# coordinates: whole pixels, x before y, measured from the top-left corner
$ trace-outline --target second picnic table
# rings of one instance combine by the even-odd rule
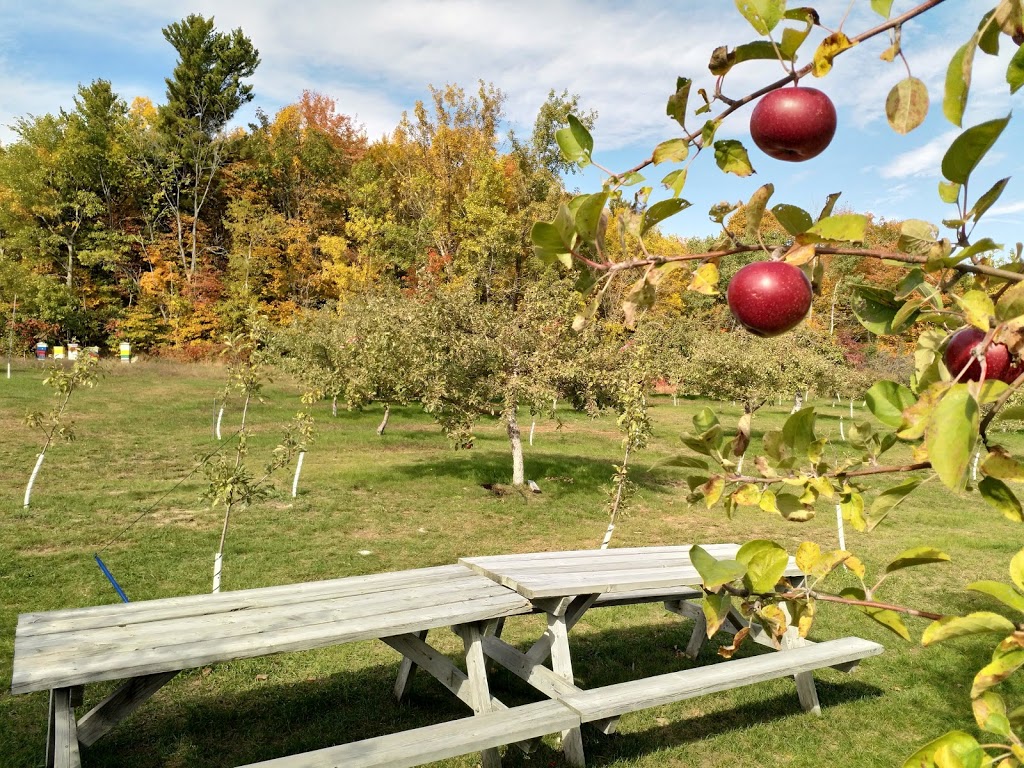
[[[777,677],[794,676],[801,705],[807,711],[820,712],[812,671],[827,665],[849,670],[862,658],[882,652],[882,646],[854,637],[817,644],[800,638],[793,627],[783,637],[780,651],[801,651],[746,658],[585,691],[575,685],[568,633],[592,606],[663,601],[667,609],[696,620],[686,654],[695,659],[706,639],[703,611],[691,601],[702,596],[702,578],[690,560],[691,545],[532,553],[461,558],[459,563],[521,594],[547,616],[547,629],[526,653],[501,640],[498,632],[484,635],[483,652],[549,697],[567,705],[605,733],[613,732],[621,714]],[[562,733],[563,752],[574,766],[585,765],[581,730],[576,726]],[[734,559],[740,545],[728,543],[704,546],[715,559]],[[791,557],[784,575],[800,582],[803,575]],[[747,623],[734,612],[725,628],[735,633]],[[756,642],[774,647],[774,643],[763,633],[751,632]],[[543,666],[550,656],[551,667]]]

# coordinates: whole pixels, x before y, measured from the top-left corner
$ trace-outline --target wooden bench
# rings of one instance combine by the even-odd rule
[[[557,701],[542,701],[402,732],[249,765],[243,768],[405,768],[539,737],[581,725],[579,715]]]
[[[734,659],[710,665],[587,690],[580,690],[560,696],[560,700],[579,714],[582,723],[601,721],[625,714],[706,694],[723,691],[773,679],[809,673],[818,669],[842,665],[846,667],[865,658],[879,654],[885,649],[879,644],[856,637],[848,637],[741,659]]]

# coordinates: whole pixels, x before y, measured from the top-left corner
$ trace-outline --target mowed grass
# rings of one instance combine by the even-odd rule
[[[19,613],[118,601],[92,559],[98,551],[133,600],[208,592],[222,516],[199,499],[204,483],[196,459],[218,448],[212,429],[214,398],[224,383],[222,367],[144,363],[108,366],[98,388],[77,393],[71,407],[78,440],[52,447],[37,481],[30,509],[22,510],[24,488],[41,440],[22,423],[25,412],[51,407],[41,368],[25,365],[0,382],[0,767],[42,765],[48,697],[9,694],[14,631]],[[233,518],[225,556],[224,589],[236,589],[452,563],[460,556],[595,547],[604,533],[612,464],[621,460],[620,437],[612,415],[595,420],[559,408],[560,422],[538,421],[533,446],[526,445],[526,473],[544,492],[526,495],[507,488],[512,466],[503,429],[492,419],[481,421],[474,449],[454,452],[430,418],[414,407],[395,408],[385,436],[375,435],[381,408],[332,417],[325,402],[316,406],[317,437],[305,460],[298,498],[290,497],[291,474],[281,474],[273,497]],[[886,651],[849,676],[829,669],[817,674],[822,717],[803,715],[791,680],[775,681],[626,716],[613,737],[584,731],[590,766],[898,766],[918,745],[952,728],[976,732],[967,697],[972,677],[991,652],[994,638],[960,640],[929,649],[905,642],[852,610],[823,605],[812,638],[821,640],[854,634],[884,643]],[[398,706],[390,695],[400,656],[377,641],[188,669],[84,755],[85,766],[231,766],[466,716],[468,710],[428,675],[416,676],[409,700]],[[921,487],[870,535],[847,530],[847,543],[875,574],[907,547],[929,544],[949,552],[953,562],[895,575],[880,597],[943,613],[997,608],[994,603],[961,589],[975,579],[1006,579],[1007,563],[1024,542],[1024,532],[970,495],[953,496],[933,481]],[[837,541],[834,512],[825,502],[809,523],[795,524],[746,508],[730,520],[722,510],[687,505],[683,471],[665,466],[664,460],[685,451],[677,438],[704,403],[656,397],[651,404],[656,434],[649,448],[633,457],[635,492],[612,546],[696,543],[772,538],[793,550],[805,538],[833,548]],[[591,687],[694,666],[682,653],[692,626],[655,604],[591,611],[571,634],[578,684]],[[260,467],[298,404],[298,389],[283,379],[266,387],[267,403],[253,405],[250,463]],[[506,749],[505,766],[565,766],[553,737],[530,756]],[[527,686],[500,671],[492,677],[492,691],[510,705],[537,699]],[[509,620],[504,637],[524,647],[543,630],[539,616]],[[752,454],[759,451],[762,430],[780,427],[789,407],[771,407],[757,414]],[[822,401],[817,431],[838,439],[838,417],[849,411]],[[431,641],[454,655],[460,646],[453,634],[438,631]],[[85,706],[97,703],[114,684],[88,687]],[[998,439],[1015,451],[1024,448],[1023,436],[1007,432]],[[223,427],[225,438],[235,432],[239,413],[229,407]],[[695,663],[718,663],[716,637]],[[714,405],[732,426],[740,410],[728,403]],[[1021,702],[1024,685],[1011,681],[1005,693]],[[445,766],[473,766],[477,755],[443,762]],[[910,453],[898,447],[891,459],[907,459]],[[916,638],[926,624],[909,620]]]

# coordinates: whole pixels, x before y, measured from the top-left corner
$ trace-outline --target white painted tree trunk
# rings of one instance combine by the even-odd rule
[[[854,402],[852,398],[851,398],[849,406],[849,415],[852,420],[854,417],[854,412],[853,410],[854,406]]]
[[[803,398],[802,393],[798,392],[794,395],[794,401],[790,413],[795,413],[800,410],[803,406]]]
[[[332,416],[337,418],[337,411],[338,413],[337,404],[338,398],[336,394],[332,400]]]
[[[846,550],[844,530],[844,524],[841,506],[840,504],[836,504],[835,508],[836,512],[839,547],[840,550]]]
[[[672,395],[673,406],[678,406],[678,396],[675,392]]]
[[[845,437],[843,419],[841,415],[839,418],[839,426],[840,438],[845,441]]]
[[[37,457],[37,461],[31,474],[24,494],[23,507],[28,508],[30,504],[30,499],[33,486],[44,460],[45,452],[40,452]]]
[[[298,455],[292,488],[292,492],[291,494],[293,498],[297,497],[297,490],[305,454],[305,451],[300,451]]]
[[[509,410],[507,418],[507,432],[511,447],[513,463],[513,474],[512,483],[515,487],[525,484],[523,451],[521,435],[517,420],[515,408]]]
[[[383,436],[384,433],[388,425],[390,416],[390,404],[386,403],[382,419],[376,431],[378,436]]]
[[[222,404],[219,409],[216,421],[215,431],[217,441],[222,439],[221,429],[222,419],[224,412],[225,406]]]
[[[223,557],[222,553],[215,553],[212,592],[215,593],[220,593],[221,580]]]
[[[972,480],[977,482],[977,473],[980,456],[981,449],[979,447],[975,452],[972,463]]]
[[[536,418],[533,418],[531,424],[529,435],[529,445],[533,447],[534,441],[534,437],[536,422]]]

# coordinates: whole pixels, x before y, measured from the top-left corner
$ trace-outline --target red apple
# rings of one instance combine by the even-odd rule
[[[765,337],[779,335],[793,328],[801,322],[810,308],[812,297],[811,282],[801,270],[796,267],[781,261],[754,262],[741,268],[730,281],[727,290],[727,301],[736,320],[752,333]]]
[[[1004,375],[1001,377],[1003,381],[1010,385],[1014,380],[1024,372],[1024,361],[1018,360],[1016,362],[1011,364]]]
[[[958,380],[963,381],[979,381],[982,377],[981,361],[972,354],[987,335],[978,328],[968,326],[956,331],[949,340],[944,355],[944,361],[949,371],[954,378],[964,371]],[[1010,354],[1006,345],[990,343],[985,354],[986,366],[985,379],[1004,379],[1010,368]]]
[[[786,161],[805,161],[818,155],[827,148],[835,133],[837,120],[835,108],[828,96],[817,89],[801,87],[787,87],[771,91],[762,97],[755,107],[750,118],[750,130],[753,141],[764,153],[776,159]]]

